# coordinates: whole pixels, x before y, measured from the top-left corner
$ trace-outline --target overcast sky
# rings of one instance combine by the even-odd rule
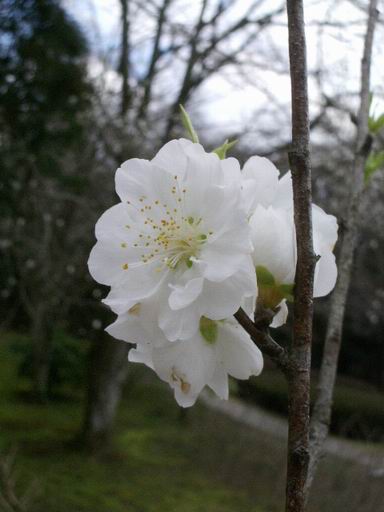
[[[347,0],[307,0],[306,5],[308,56],[309,69],[316,69],[321,60],[328,71],[323,83],[324,91],[330,95],[338,93],[347,98],[359,89],[360,58],[362,51],[362,36],[364,32],[364,12]],[[285,114],[289,112],[290,90],[288,78],[267,70],[254,70],[251,81],[256,82],[258,87],[246,83],[229,70],[225,73],[221,73],[212,77],[200,88],[195,100],[195,111],[198,116],[224,133],[229,129],[235,131],[256,121],[251,117],[255,106],[264,104],[274,98]],[[80,23],[96,52],[113,54],[118,49],[120,28],[119,24],[120,10],[118,0],[65,0],[65,4],[69,11]],[[376,101],[384,96],[384,43],[383,30],[380,26],[376,34],[372,83]],[[287,52],[287,42],[286,17],[285,13],[278,18],[279,25],[268,31],[268,42],[282,55]],[[193,17],[199,6],[199,0],[177,0],[182,6],[177,15],[186,19]],[[311,111],[314,115],[318,107],[318,89],[315,83],[310,80]],[[236,0],[237,12],[233,12],[233,16],[240,15],[250,4],[252,0]],[[338,26],[318,28],[314,22],[349,23],[347,28]],[[264,5],[267,11],[280,4],[275,0],[267,0]],[[365,0],[358,3],[362,5],[367,4]],[[318,45],[321,36],[322,46]],[[143,46],[146,41],[143,34]],[[141,55],[145,55],[145,46]]]

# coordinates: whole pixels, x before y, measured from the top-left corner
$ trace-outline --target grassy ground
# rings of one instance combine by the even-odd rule
[[[50,404],[45,406],[28,403],[20,395],[27,385],[15,377],[16,357],[8,351],[5,341],[0,346],[0,450],[5,451],[12,446],[17,448],[16,461],[20,493],[34,481],[36,488],[35,497],[31,512],[177,512],[277,512],[283,510],[284,470],[285,448],[282,443],[271,436],[252,431],[198,405],[183,418],[167,389],[147,372],[140,370],[131,375],[119,413],[114,446],[110,452],[97,458],[88,456],[72,447],[71,442],[81,424],[82,404],[79,398]],[[341,510],[365,512],[382,512],[384,499],[383,479],[373,478],[365,468],[335,459],[327,459],[320,470],[310,506],[310,512],[335,512]]]

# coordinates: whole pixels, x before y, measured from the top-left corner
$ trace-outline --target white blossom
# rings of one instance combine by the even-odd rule
[[[116,321],[105,330],[115,338],[135,344],[129,353],[129,361],[144,363],[173,388],[177,402],[185,408],[193,405],[202,390],[208,385],[220,398],[228,398],[228,376],[246,379],[261,372],[263,364],[262,354],[242,327],[233,320],[233,315],[241,305],[251,317],[257,300],[276,312],[271,325],[276,328],[286,322],[288,313],[287,302],[292,299],[297,258],[291,177],[289,172],[279,180],[279,171],[268,159],[255,156],[248,159],[241,173],[239,163],[233,158],[219,159],[217,155],[205,152],[201,145],[181,139],[172,141],[165,145],[152,160],[132,159],[124,163],[116,172],[116,189],[121,201],[103,214],[96,225],[96,242],[88,262],[90,271],[95,280],[112,288],[104,301],[118,315]],[[314,297],[326,295],[335,285],[337,272],[333,248],[337,239],[337,221],[314,204],[312,209],[314,249],[319,258],[315,268]]]
[[[263,360],[261,352],[251,340],[248,334],[233,320],[213,321],[203,316],[199,322],[200,329],[190,338],[186,340],[170,342],[159,332],[154,333],[155,325],[150,326],[144,321],[146,312],[143,308],[143,304],[138,304],[129,312],[124,315],[119,316],[115,323],[107,328],[108,333],[119,339],[132,342],[136,340],[137,346],[129,351],[129,361],[143,363],[155,371],[161,379],[168,383],[174,389],[175,399],[182,408],[192,406],[205,386],[209,387],[222,399],[228,399],[228,374],[238,379],[246,379],[253,375],[259,375],[263,366]]]
[[[205,152],[201,145],[181,139],[168,142],[152,160],[132,159],[124,163],[116,172],[116,189],[121,201],[103,214],[96,226],[97,242],[89,257],[89,269],[95,280],[112,288],[105,302],[118,314],[128,311],[131,307],[156,293],[160,294],[161,304],[157,308],[158,322],[169,340],[187,339],[197,332],[200,317],[205,316],[217,320],[231,316],[238,308],[243,298],[256,295],[256,280],[250,254],[252,250],[247,219],[242,207],[240,167],[236,159],[230,158],[221,161],[215,154]]]
[[[243,195],[243,203],[247,213],[251,229],[251,238],[254,250],[252,256],[257,275],[259,294],[259,299],[264,302],[267,307],[277,308],[278,312],[273,319],[272,327],[278,327],[286,321],[288,311],[285,300],[292,297],[297,259],[296,240],[293,210],[293,196],[291,175],[289,171],[279,180],[279,172],[271,162],[265,158],[257,157],[251,157],[245,164],[242,177]],[[327,214],[317,206],[313,204],[312,209],[314,250],[319,259],[316,264],[314,282],[314,297],[326,296],[334,287],[337,276],[337,270],[335,257],[332,251],[337,240],[337,222],[335,217]]]

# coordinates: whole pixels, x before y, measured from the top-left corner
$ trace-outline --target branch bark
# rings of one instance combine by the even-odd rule
[[[153,82],[156,72],[156,67],[161,54],[160,45],[164,24],[166,20],[166,13],[171,2],[171,0],[164,0],[158,11],[156,33],[152,49],[151,58],[147,73],[143,81],[144,88],[142,101],[138,110],[137,118],[140,120],[145,120],[148,106],[150,102],[151,98]]]
[[[122,80],[121,99],[121,113],[124,117],[129,107],[131,96],[129,82],[129,78],[130,64],[129,59],[130,55],[129,42],[129,0],[120,0],[121,6],[121,19],[122,23],[121,44],[120,71]]]
[[[338,280],[332,297],[330,317],[329,316],[315,404],[311,421],[310,437],[311,443],[309,472],[305,490],[308,495],[323,449],[324,443],[328,435],[331,417],[333,395],[339,355],[342,339],[342,329],[348,291],[351,279],[351,274],[359,225],[359,205],[364,186],[364,170],[370,151],[372,140],[368,130],[368,122],[370,98],[370,75],[373,41],[376,22],[378,17],[377,0],[370,0],[369,10],[361,68],[360,105],[357,120],[357,130],[355,146],[355,153],[350,180],[349,205],[340,250]]]
[[[288,369],[288,361],[287,354],[284,348],[277,343],[270,335],[268,331],[268,325],[266,324],[262,325],[262,321],[253,322],[241,307],[234,315],[236,319],[251,337],[254,342],[261,351],[264,354],[270,357],[283,372],[286,373]]]
[[[297,259],[294,300],[293,336],[289,352],[288,397],[288,422],[289,426],[288,439],[287,480],[286,493],[286,512],[303,512],[305,507],[305,488],[309,459],[309,419],[310,397],[310,375],[313,307],[313,283],[316,258],[313,250],[311,208],[311,175],[309,142],[310,138],[308,106],[306,47],[303,0],[287,0],[289,48],[292,106],[292,146],[289,152],[289,158],[292,175],[297,252]]]

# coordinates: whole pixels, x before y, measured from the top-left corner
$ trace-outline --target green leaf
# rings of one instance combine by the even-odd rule
[[[212,344],[216,342],[218,334],[218,327],[217,322],[210,319],[206,317],[202,316],[200,320],[199,330],[204,339],[210,344]]]
[[[289,302],[293,302],[294,298],[293,292],[294,288],[294,284],[283,284],[278,287],[278,289],[284,298]]]
[[[384,126],[384,113],[377,117],[376,119],[372,116],[369,117],[368,121],[368,125],[369,131],[373,134],[378,134]]]
[[[180,103],[179,108],[180,106],[181,116],[182,122],[184,127],[191,139],[193,143],[199,143],[199,139],[197,134],[193,126],[190,118],[188,114],[182,105]]]
[[[274,277],[265,266],[257,266],[256,268],[257,282],[259,287],[264,286],[273,286],[275,285],[275,281]]]
[[[366,184],[368,183],[370,179],[376,171],[382,168],[384,168],[384,151],[382,151],[375,153],[371,153],[367,160],[364,173],[364,179]]]
[[[229,142],[227,138],[224,143],[222,145],[212,151],[221,159],[225,159],[226,157],[227,151],[229,151],[238,141],[236,140],[230,141]]]

